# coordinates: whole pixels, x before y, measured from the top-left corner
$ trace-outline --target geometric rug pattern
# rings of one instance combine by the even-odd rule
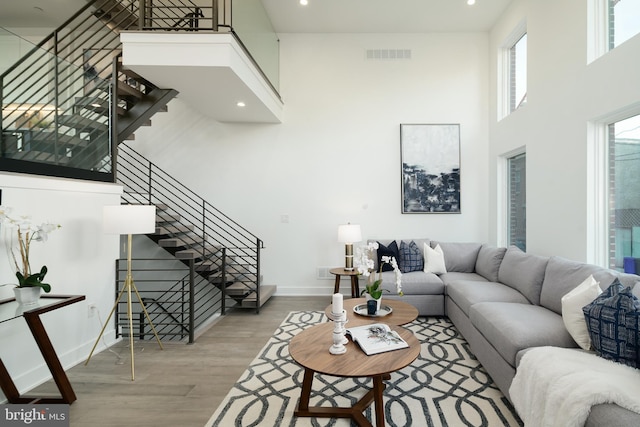
[[[447,318],[435,317],[421,317],[404,327],[412,331],[421,344],[420,356],[410,365],[392,374],[386,382],[383,398],[386,425],[392,427],[429,426],[434,427],[483,426],[487,427],[523,425],[512,406],[495,385],[470,350],[466,342]],[[280,426],[297,427],[352,426],[350,419],[312,418],[297,418],[293,414],[299,400],[304,370],[292,360],[288,352],[288,342],[300,331],[327,319],[322,311],[296,311],[289,314],[238,381],[212,416],[205,427],[223,427]],[[353,406],[372,386],[370,378],[342,378],[316,374],[313,381],[310,406]],[[376,419],[370,406],[364,413],[369,420]]]

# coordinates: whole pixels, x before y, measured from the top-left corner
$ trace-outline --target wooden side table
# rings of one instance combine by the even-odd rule
[[[351,294],[352,298],[359,298],[359,284],[358,277],[359,273],[356,269],[349,271],[342,267],[338,268],[334,268],[330,270],[330,273],[335,275],[334,293],[339,293],[340,282],[341,280],[341,276],[349,276],[351,283]]]
[[[373,427],[363,413],[368,406],[374,403],[375,425],[381,427],[385,426],[385,418],[383,402],[383,392],[386,386],[383,382],[391,373],[403,368],[413,362],[419,356],[421,345],[412,332],[399,326],[390,326],[409,344],[408,348],[367,356],[356,344],[349,340],[346,353],[339,355],[329,354],[329,348],[333,343],[332,333],[334,326],[332,322],[327,322],[306,329],[294,336],[289,345],[289,354],[305,370],[299,403],[293,414],[297,417],[351,418],[359,427]],[[309,406],[312,384],[315,373],[341,377],[371,377],[373,387],[352,407],[341,407]]]
[[[20,395],[5,366],[0,358],[0,387],[8,401],[13,404],[22,403],[65,403],[70,404],[76,400],[76,396],[43,325],[40,315],[77,302],[84,300],[86,296],[80,295],[45,295],[34,306],[19,306],[15,299],[11,299],[0,301],[0,323],[22,317],[23,317],[28,325],[57,386],[62,397],[29,397]]]

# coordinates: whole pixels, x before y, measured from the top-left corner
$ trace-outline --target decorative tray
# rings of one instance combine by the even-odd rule
[[[382,304],[381,305],[379,310],[374,315],[368,315],[367,304],[360,304],[355,306],[354,306],[353,310],[356,314],[367,317],[383,317],[391,314],[393,310],[392,307]]]

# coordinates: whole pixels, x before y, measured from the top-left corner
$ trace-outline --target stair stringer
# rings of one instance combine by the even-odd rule
[[[166,89],[154,88],[132,107],[122,116],[118,117],[117,126],[117,143],[120,143],[136,131],[139,127],[143,125],[157,112],[163,109],[171,100],[177,96],[178,91],[171,89]]]

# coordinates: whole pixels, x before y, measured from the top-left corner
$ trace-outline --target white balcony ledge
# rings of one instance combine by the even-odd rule
[[[231,34],[209,33],[160,33],[146,31],[144,32],[121,32],[121,40],[123,47],[123,64],[161,88],[172,88],[179,92],[178,97],[206,116],[221,122],[266,123],[281,123],[283,103],[254,64]],[[237,107],[238,102],[243,102],[245,107]]]

